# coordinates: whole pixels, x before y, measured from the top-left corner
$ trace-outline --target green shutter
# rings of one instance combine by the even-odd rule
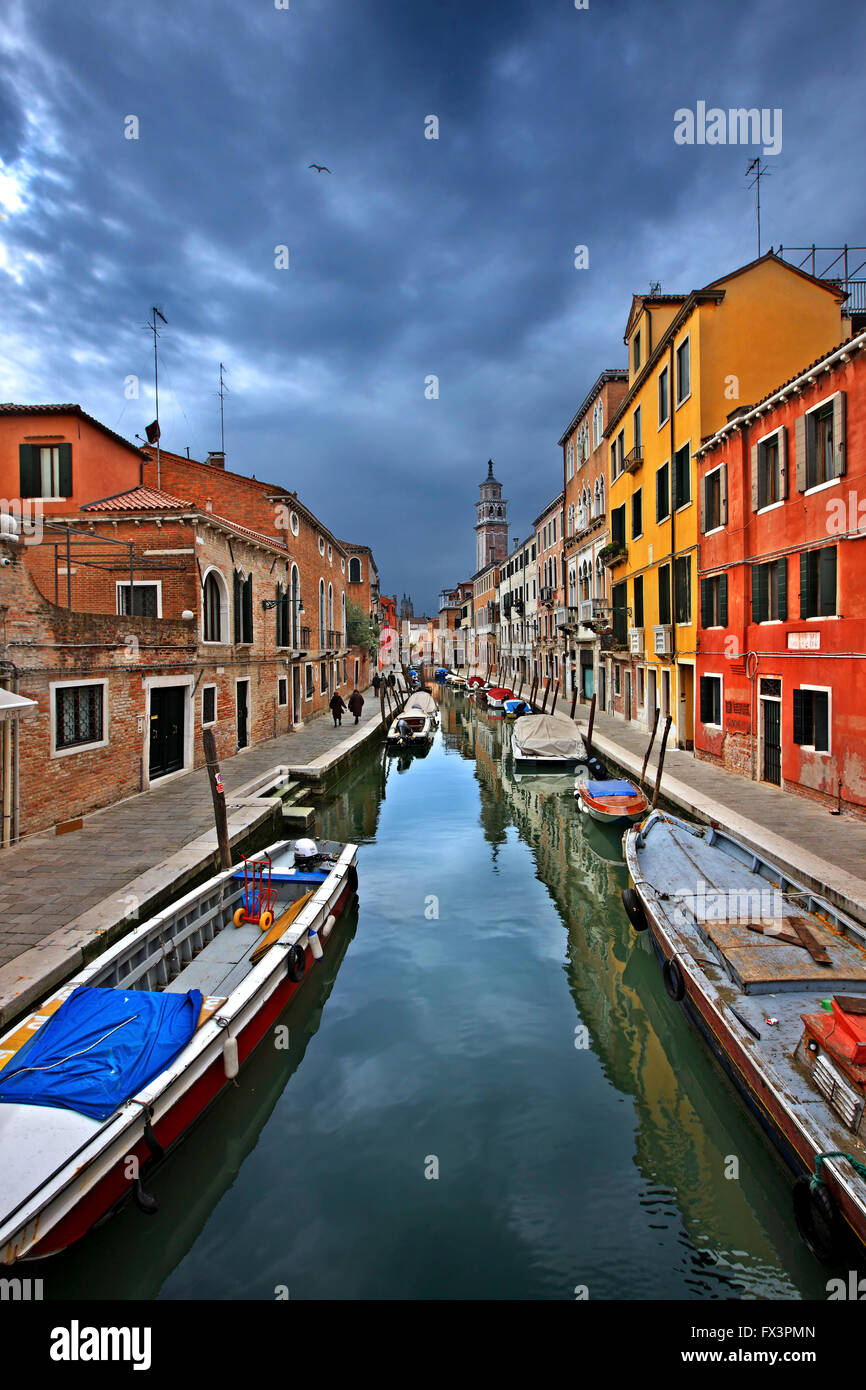
[[[820,616],[835,615],[837,610],[836,595],[836,547],[824,547],[818,552],[819,560],[819,610]]]
[[[778,618],[782,620],[787,620],[787,557],[783,557],[776,562],[777,566]]]
[[[814,598],[810,586],[809,552],[801,552],[800,557],[800,618],[807,618],[815,615]]]
[[[803,745],[810,741],[807,735],[806,722],[806,696],[811,693],[796,689],[793,692],[793,742],[798,745]]]
[[[72,449],[70,443],[62,443],[59,447],[59,487],[60,497],[69,498],[73,496],[72,477]]]
[[[786,499],[788,495],[787,428],[782,426],[778,432],[778,471],[779,477],[778,496],[780,500]]]
[[[241,599],[241,581],[238,572],[234,570],[233,575],[233,606],[234,628],[234,641],[236,645],[242,641],[242,622]]]
[[[839,477],[845,474],[846,470],[845,410],[845,391],[840,391],[833,397],[833,434],[834,456],[834,476]]]
[[[752,622],[757,623],[767,621],[769,614],[768,587],[768,576],[766,566],[755,563],[752,567]]]
[[[829,751],[829,701],[827,693],[813,692],[812,697],[813,720],[814,726],[814,748],[818,751]]]
[[[728,617],[727,604],[728,577],[726,573],[718,578],[719,592],[719,622],[721,626],[727,626]]]
[[[253,638],[253,594],[252,575],[248,575],[243,587],[243,613],[244,641],[251,644]]]
[[[707,628],[710,626],[710,587],[713,581],[706,579],[700,579],[700,598],[701,628]]]
[[[702,676],[700,678],[700,718],[702,723],[706,724],[712,722],[712,705],[711,684],[709,678]]]
[[[806,488],[806,415],[800,415],[795,422],[795,458],[797,490],[803,492]]]
[[[41,497],[41,481],[38,450],[36,446],[21,443],[19,447],[19,483],[21,499]]]

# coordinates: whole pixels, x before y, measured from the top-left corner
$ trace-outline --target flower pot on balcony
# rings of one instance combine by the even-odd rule
[[[607,568],[611,568],[625,561],[627,556],[627,552],[626,547],[612,543],[602,548],[598,553],[598,557]]]

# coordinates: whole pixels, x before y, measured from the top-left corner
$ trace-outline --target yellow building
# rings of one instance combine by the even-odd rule
[[[841,306],[846,294],[836,285],[816,278],[769,253],[689,295],[652,294],[634,297],[625,332],[629,366],[629,390],[604,430],[610,467],[609,506],[612,539],[600,556],[612,574],[612,634],[609,651],[608,709],[652,726],[655,712],[672,717],[671,741],[692,748],[695,716],[694,669],[698,635],[698,549],[702,520],[696,492],[695,450],[731,416],[766,395],[773,387],[847,337],[850,326]],[[726,525],[727,498],[714,499],[710,525]]]

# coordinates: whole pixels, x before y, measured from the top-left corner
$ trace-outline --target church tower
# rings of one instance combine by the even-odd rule
[[[502,498],[502,485],[494,478],[492,460],[488,460],[488,475],[480,485],[480,499],[476,504],[476,572],[495,561],[505,561],[508,553],[507,501]]]

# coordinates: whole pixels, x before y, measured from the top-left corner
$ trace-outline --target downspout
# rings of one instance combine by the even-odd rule
[[[676,488],[674,416],[675,412],[674,341],[672,334],[669,345],[669,429],[670,451],[669,476],[670,480],[671,530],[670,592],[671,604],[671,647],[672,675],[676,678],[676,590],[675,569],[676,547],[675,538]],[[679,681],[676,679],[677,693],[677,712],[679,712]],[[678,744],[680,739],[680,731],[678,726]]]

